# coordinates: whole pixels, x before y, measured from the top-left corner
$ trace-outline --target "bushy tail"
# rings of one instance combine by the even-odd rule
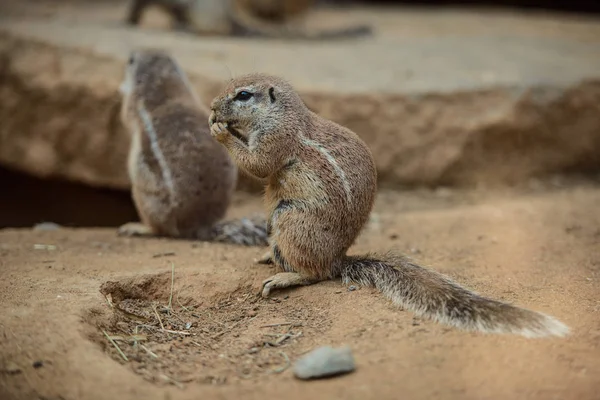
[[[348,257],[342,267],[341,276],[345,283],[353,281],[362,285],[375,287],[396,304],[421,316],[465,330],[492,333],[507,333],[518,334],[529,338],[549,336],[566,336],[569,332],[569,328],[553,317],[483,297],[462,287],[445,276],[432,270],[415,264],[404,257],[395,255],[387,255],[381,258],[369,257]]]
[[[223,221],[218,223],[213,227],[212,238],[213,241],[227,243],[250,246],[268,246],[268,239],[266,221],[264,217],[256,216],[249,217],[233,220]]]

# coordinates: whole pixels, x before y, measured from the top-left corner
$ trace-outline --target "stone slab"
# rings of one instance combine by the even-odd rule
[[[209,101],[226,78],[257,70],[281,75],[294,84],[311,109],[356,131],[373,150],[383,185],[462,185],[510,183],[549,173],[600,168],[600,20],[587,20],[557,15],[520,15],[496,11],[429,11],[410,9],[353,9],[345,11],[318,10],[312,24],[352,23],[361,19],[376,26],[376,36],[366,39],[313,43],[197,37],[171,32],[160,27],[126,28],[121,23],[123,5],[87,3],[43,9],[26,3],[9,9],[0,20],[0,56],[3,60],[0,107],[0,163],[40,176],[56,176],[100,186],[123,188],[129,186],[124,167],[128,140],[115,114],[119,101],[118,88],[128,54],[133,48],[150,46],[168,49],[183,65],[204,101]]]

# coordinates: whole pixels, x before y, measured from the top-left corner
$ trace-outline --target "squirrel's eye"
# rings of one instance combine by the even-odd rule
[[[235,96],[234,100],[241,101],[246,101],[253,97],[253,93],[251,93],[247,91],[241,91]]]

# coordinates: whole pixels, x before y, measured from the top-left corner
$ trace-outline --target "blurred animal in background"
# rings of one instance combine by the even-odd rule
[[[309,40],[317,40],[366,36],[372,33],[371,27],[366,25],[358,25],[328,30],[322,30],[310,31],[304,24],[311,8],[315,5],[316,0],[131,0],[127,18],[127,22],[132,25],[139,25],[143,14],[146,9],[153,6],[161,9],[172,17],[174,21],[175,29],[202,35],[217,35],[243,37],[275,38]]]
[[[129,236],[163,236],[224,242],[245,245],[267,245],[266,221],[261,217],[221,221],[228,209],[237,180],[237,169],[227,152],[211,135],[207,124],[208,112],[197,97],[187,77],[175,60],[167,54],[156,50],[139,50],[133,52],[130,56],[121,90],[123,97],[121,109],[121,120],[132,136],[128,161],[128,171],[132,186],[132,196],[142,223],[128,223],[119,228],[119,234]]]

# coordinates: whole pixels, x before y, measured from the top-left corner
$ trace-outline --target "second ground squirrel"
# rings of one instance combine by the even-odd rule
[[[263,258],[263,262],[273,262],[282,271],[263,282],[262,294],[266,298],[272,290],[301,285],[308,285],[324,280],[341,277],[344,282],[356,282],[362,285],[375,287],[396,304],[424,317],[466,330],[494,333],[515,333],[526,337],[563,336],[570,332],[568,327],[552,317],[481,296],[461,286],[442,274],[416,264],[401,255],[383,255],[348,256],[347,252],[367,221],[373,205],[377,188],[377,174],[372,154],[365,143],[353,132],[310,111],[289,83],[277,77],[261,74],[252,74],[233,79],[212,102],[209,123],[213,136],[226,147],[238,166],[255,176],[267,180],[265,199],[271,253]]]
[[[175,60],[166,53],[152,50],[140,50],[132,52],[126,68],[125,79],[121,87],[123,98],[121,113],[122,122],[131,134],[131,142],[128,160],[128,171],[132,186],[132,197],[142,222],[125,224],[119,230],[119,234],[135,236],[163,236],[211,241],[219,241],[247,245],[267,245],[266,224],[263,217],[245,218],[239,220],[221,221],[228,209],[237,179],[237,168],[223,147],[211,137],[206,121],[208,110],[198,99],[185,74]]]

